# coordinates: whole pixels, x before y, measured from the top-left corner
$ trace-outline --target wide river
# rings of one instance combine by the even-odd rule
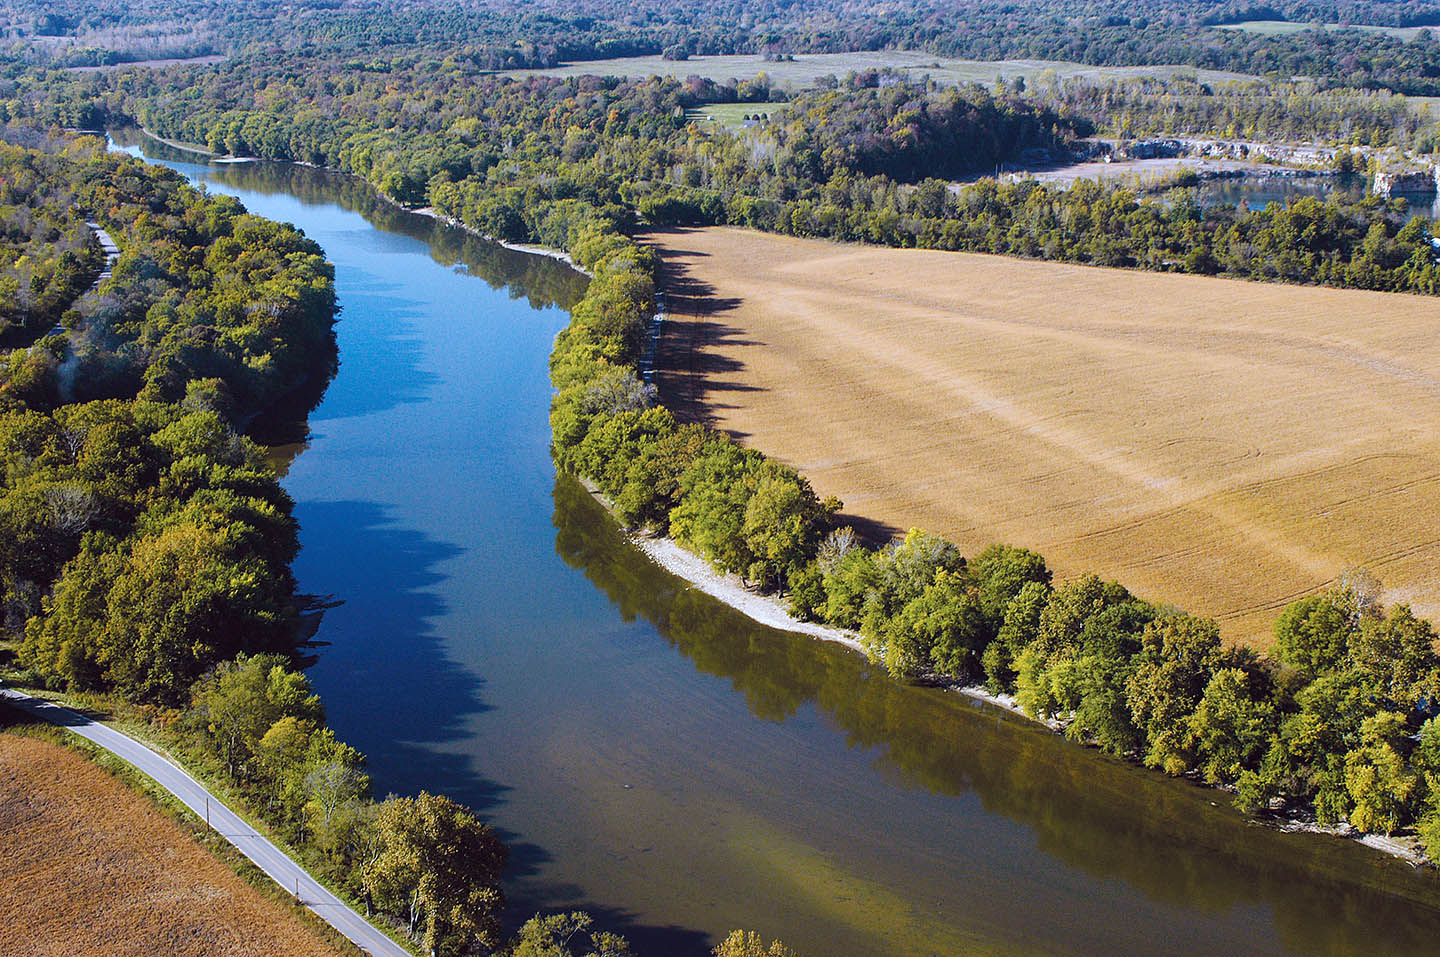
[[[339,373],[308,420],[308,439],[278,453],[303,531],[296,571],[303,589],[342,602],[324,616],[313,677],[336,732],[368,754],[377,794],[441,791],[472,806],[500,830],[513,851],[508,880],[512,925],[540,908],[584,908],[651,955],[703,955],[731,927],[782,937],[808,957],[904,954],[1431,953],[1440,937],[1440,880],[1351,842],[1250,826],[1221,795],[1103,758],[1009,715],[948,692],[899,685],[844,648],[760,627],[653,566],[574,482],[557,476],[548,452],[546,356],[584,279],[551,259],[515,253],[377,202],[359,183],[311,169],[267,164],[196,165],[165,152],[169,166],[265,216],[298,224],[334,261],[340,302]]]

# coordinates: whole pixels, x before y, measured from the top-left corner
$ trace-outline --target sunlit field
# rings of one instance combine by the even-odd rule
[[[671,316],[662,349],[661,398],[692,418],[704,419],[804,471],[822,495],[835,494],[876,535],[918,526],[945,534],[972,552],[996,540],[1039,549],[1062,577],[1093,571],[1120,581],[1142,596],[1220,619],[1228,637],[1264,646],[1279,608],[1355,565],[1381,576],[1390,601],[1410,601],[1422,615],[1440,611],[1440,340],[1440,302],[1428,298],[1094,268],[946,252],[866,248],[717,228],[651,234],[665,254]]]

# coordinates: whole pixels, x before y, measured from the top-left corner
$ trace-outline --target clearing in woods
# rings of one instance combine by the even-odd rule
[[[143,797],[82,756],[49,741],[0,732],[0,950],[10,957],[52,955],[70,957],[165,954],[225,957],[282,955],[333,957],[340,952],[324,944],[293,915],[249,885]]]
[[[758,54],[697,56],[678,62],[658,56],[636,57],[566,63],[550,68],[509,70],[506,75],[516,77],[539,75],[563,77],[591,75],[641,78],[656,75],[682,80],[695,75],[722,83],[730,79],[751,79],[763,73],[776,85],[813,86],[821,76],[845,77],[850,72],[889,68],[903,71],[917,79],[926,75],[940,83],[971,83],[992,84],[1001,76],[1013,79],[1019,76],[1034,85],[1047,70],[1061,79],[1080,77],[1090,80],[1115,79],[1192,77],[1205,84],[1259,79],[1251,75],[1181,66],[1094,66],[1059,60],[968,60],[938,57],[917,51],[882,50],[823,54],[798,54],[788,61],[768,60]],[[765,110],[767,103],[752,103],[749,108]]]
[[[1118,580],[1142,596],[1220,620],[1228,637],[1265,647],[1278,609],[1357,565],[1381,576],[1388,601],[1409,601],[1420,615],[1440,612],[1440,299],[1066,265],[971,254],[849,246],[724,228],[661,230],[647,235],[664,256],[668,317],[659,357],[660,396],[683,417],[705,421],[801,470],[821,495],[838,494],[856,528],[876,539],[915,525],[945,534],[971,553],[997,540],[1039,550],[1062,579],[1090,571]]]

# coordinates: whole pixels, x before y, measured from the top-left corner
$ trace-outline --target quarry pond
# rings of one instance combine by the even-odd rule
[[[942,690],[898,684],[848,649],[761,627],[654,566],[580,486],[556,472],[549,454],[547,354],[585,280],[559,261],[504,249],[378,201],[362,183],[315,169],[261,163],[199,164],[152,142],[126,148],[171,166],[212,192],[237,196],[253,213],[298,224],[336,264],[340,369],[299,435],[263,422],[256,436],[274,444],[303,531],[296,573],[304,592],[333,597],[310,673],[336,733],[368,754],[377,794],[441,791],[473,807],[499,829],[513,851],[507,886],[512,926],[539,909],[586,909],[646,954],[704,955],[732,927],[752,928],[810,955],[1191,952],[1228,953],[1422,953],[1440,927],[1440,880],[1350,841],[1258,827],[1230,809],[1225,795],[1109,760],[1006,713]]]

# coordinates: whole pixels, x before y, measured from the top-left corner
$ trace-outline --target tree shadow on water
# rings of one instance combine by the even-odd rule
[[[405,404],[423,401],[439,381],[439,377],[425,366],[422,339],[416,327],[427,320],[426,312],[397,284],[375,282],[368,288],[342,288],[344,312],[337,330],[341,348],[338,370],[314,416],[320,425],[327,421],[377,414]],[[376,327],[362,333],[356,328],[366,324]]]
[[[602,905],[586,897],[576,888],[550,885],[540,894],[527,893],[526,887],[513,891],[507,904],[504,920],[507,927],[517,930],[524,922],[537,914],[561,912],[584,911],[594,918],[594,928],[619,934],[627,939],[635,954],[671,957],[709,957],[715,942],[705,932],[672,924],[643,923],[635,913],[624,908]]]
[[[341,603],[327,611],[316,637],[323,645],[310,676],[326,704],[330,724],[339,736],[366,753],[377,797],[392,791],[409,795],[423,788],[444,793],[482,813],[502,801],[507,788],[476,773],[468,754],[450,745],[469,738],[468,720],[490,709],[482,699],[484,680],[448,657],[434,623],[446,614],[446,604],[434,588],[443,578],[437,567],[462,553],[457,547],[395,524],[382,505],[363,501],[301,502],[296,510],[306,544],[294,568],[304,591],[330,593]]]

